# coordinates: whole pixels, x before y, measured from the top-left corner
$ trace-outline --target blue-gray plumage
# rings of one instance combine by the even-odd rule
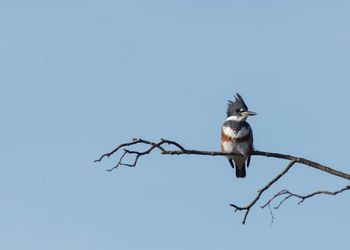
[[[223,126],[227,126],[231,127],[234,131],[238,131],[245,128],[245,129],[249,129],[250,127],[249,123],[245,121],[239,122],[237,122],[232,120],[228,120],[224,122]]]
[[[238,178],[242,178],[246,176],[245,163],[247,159],[247,166],[249,166],[250,160],[250,156],[253,150],[253,135],[252,130],[249,124],[245,121],[248,116],[257,114],[254,112],[248,111],[248,108],[244,102],[242,97],[238,94],[236,94],[235,101],[229,101],[227,111],[227,119],[222,127],[221,140],[221,147],[223,152],[237,154],[232,156],[227,157],[232,167],[236,166],[236,175]]]

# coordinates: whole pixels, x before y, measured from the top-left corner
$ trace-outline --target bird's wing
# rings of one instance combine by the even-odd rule
[[[251,154],[254,150],[253,141],[253,133],[251,128],[249,127],[250,138],[249,141],[249,150]],[[247,167],[249,167],[251,157],[249,156],[247,159]]]

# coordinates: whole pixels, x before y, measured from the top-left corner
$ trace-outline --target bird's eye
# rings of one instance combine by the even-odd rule
[[[240,109],[236,108],[238,109],[234,110],[238,113],[240,112]]]

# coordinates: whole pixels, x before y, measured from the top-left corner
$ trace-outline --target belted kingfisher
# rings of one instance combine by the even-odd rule
[[[236,167],[236,177],[240,178],[244,178],[246,175],[245,163],[247,159],[247,166],[249,166],[250,160],[250,156],[254,149],[253,146],[253,135],[252,130],[250,126],[246,121],[247,117],[253,115],[258,115],[255,112],[249,111],[242,97],[237,93],[234,102],[229,100],[228,104],[227,113],[227,121],[223,124],[221,132],[221,146],[222,152],[238,154],[240,155],[230,156],[227,157],[233,169],[234,167],[233,160]]]

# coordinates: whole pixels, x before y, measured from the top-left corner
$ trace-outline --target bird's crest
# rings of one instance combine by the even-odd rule
[[[230,100],[228,101],[227,116],[228,117],[237,114],[237,110],[244,109],[246,112],[248,109],[248,108],[240,94],[236,93],[235,100],[234,102]]]

